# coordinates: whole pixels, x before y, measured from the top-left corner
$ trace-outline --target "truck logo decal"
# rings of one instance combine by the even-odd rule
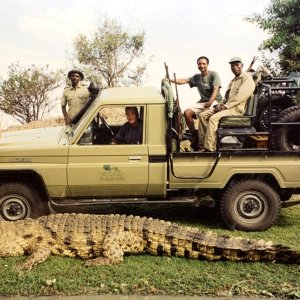
[[[26,157],[19,157],[11,159],[10,158],[9,162],[26,163],[30,163],[29,162],[31,163],[32,162],[32,158]]]
[[[112,166],[108,164],[104,164],[106,165],[103,165],[102,170],[100,174],[100,181],[118,181],[123,180],[125,179],[122,173],[119,169],[118,166]]]
[[[120,171],[118,167],[113,167],[110,165],[103,165],[103,168],[104,172],[109,172],[109,173],[113,172],[116,173],[116,172],[120,173]]]

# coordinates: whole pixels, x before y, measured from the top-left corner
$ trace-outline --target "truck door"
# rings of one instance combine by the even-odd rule
[[[70,146],[69,155],[69,161],[67,169],[68,183],[71,193],[73,197],[141,197],[145,196],[148,185],[148,148],[145,143],[145,121],[142,117],[144,114],[144,107],[138,107],[139,116],[142,123],[142,138],[139,142],[131,144],[127,144],[123,141],[117,140],[119,130],[127,121],[125,113],[125,107],[116,107],[115,106],[102,108],[96,115],[92,122],[87,126],[79,140],[76,144]]]

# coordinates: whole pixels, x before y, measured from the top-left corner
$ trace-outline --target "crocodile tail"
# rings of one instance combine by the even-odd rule
[[[276,254],[275,255],[274,262],[278,263],[289,264],[300,264],[300,253],[299,251],[295,251],[287,247],[280,245],[274,245]]]
[[[198,259],[219,260],[244,261],[252,262],[261,261],[266,261],[278,263],[293,264],[300,264],[300,252],[292,250],[288,247],[273,244],[271,241],[259,240],[252,239],[222,234],[216,234],[218,233],[207,231],[209,232],[199,232],[194,235],[192,246],[192,256],[198,255]],[[198,250],[193,255],[193,249]]]
[[[205,231],[194,228],[182,226],[175,224],[169,224],[164,223],[160,228],[164,230],[154,230],[147,233],[147,251],[152,254],[157,255],[161,255],[183,257],[204,260],[216,261],[219,260],[242,261],[256,262],[257,261],[266,261],[284,263],[299,264],[300,252],[294,251],[287,247],[275,245],[270,241],[252,239],[222,234],[210,231]],[[153,226],[156,228],[159,226]]]

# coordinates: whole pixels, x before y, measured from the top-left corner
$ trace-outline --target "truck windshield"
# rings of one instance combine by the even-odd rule
[[[68,139],[69,141],[76,135],[78,130],[83,126],[83,124],[88,116],[91,112],[92,111],[94,111],[94,107],[98,104],[95,104],[99,101],[95,100],[85,112],[77,123],[73,125],[72,126],[69,133],[68,134]]]

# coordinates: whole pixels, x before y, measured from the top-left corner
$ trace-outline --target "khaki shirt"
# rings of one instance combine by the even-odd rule
[[[76,88],[74,88],[71,86],[66,87],[64,90],[61,102],[61,106],[65,106],[68,105],[68,114],[70,118],[74,117],[82,108],[89,98],[89,92],[86,86],[80,85],[80,82]]]
[[[228,109],[235,109],[238,113],[243,114],[245,113],[247,101],[249,98],[253,93],[255,89],[255,84],[253,80],[251,75],[247,73],[242,73],[241,75],[232,79],[229,85],[225,95],[225,102],[227,99],[227,101],[224,106]]]

